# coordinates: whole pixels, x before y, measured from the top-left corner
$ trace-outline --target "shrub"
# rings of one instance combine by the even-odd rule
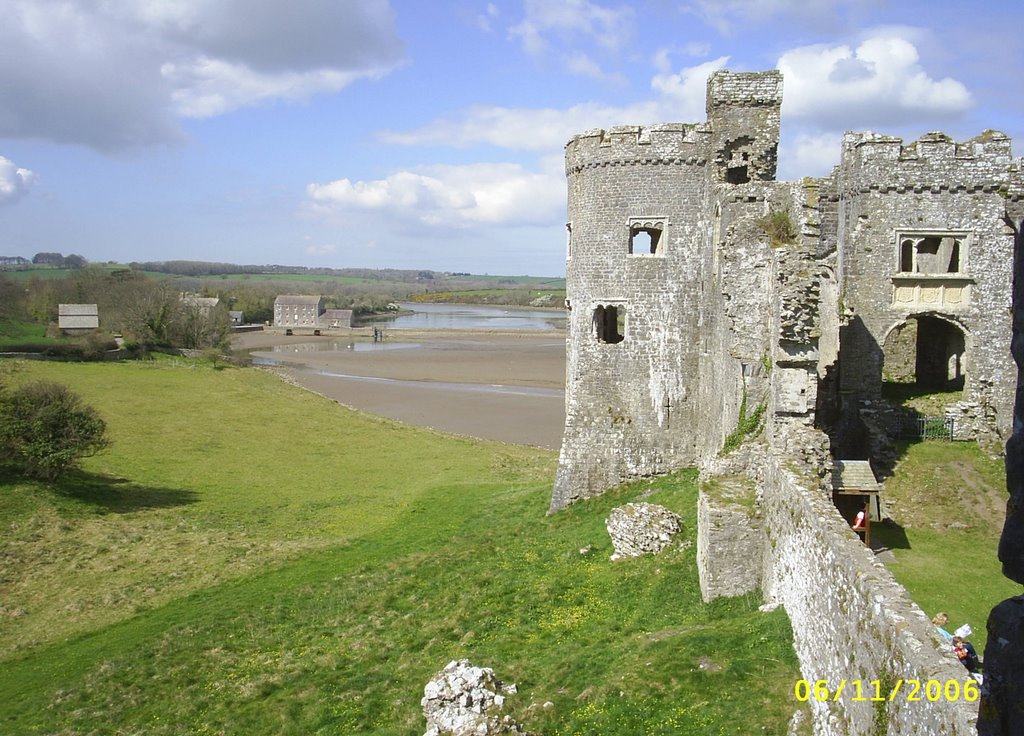
[[[768,238],[770,246],[774,248],[795,243],[799,235],[799,231],[793,222],[788,211],[774,211],[758,219],[757,224],[764,232]]]
[[[83,404],[79,396],[63,385],[49,382],[36,382],[12,389],[0,390],[0,458],[28,477],[51,482],[76,466],[82,458],[93,455],[108,446],[105,422],[92,407]]]

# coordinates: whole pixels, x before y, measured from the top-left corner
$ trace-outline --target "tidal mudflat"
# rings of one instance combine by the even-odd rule
[[[348,406],[390,418],[443,431],[506,442],[558,449],[564,422],[565,343],[562,331],[412,330],[388,330],[382,343],[372,342],[372,329],[364,328],[345,336],[287,336],[269,331],[241,334],[235,338],[234,349],[250,351],[255,361],[275,365],[294,382]]]

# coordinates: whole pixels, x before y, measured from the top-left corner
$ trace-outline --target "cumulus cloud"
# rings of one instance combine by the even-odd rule
[[[677,73],[661,73],[652,78],[652,88],[662,94],[662,105],[667,108],[671,105],[675,116],[670,120],[691,121],[703,120],[705,115],[707,79],[714,71],[724,68],[729,59],[727,55],[714,60],[684,69]]]
[[[565,185],[561,171],[531,172],[516,164],[505,163],[434,166],[415,171],[399,171],[383,179],[354,182],[345,178],[322,184],[307,185],[307,194],[313,211],[322,214],[369,212],[386,212],[389,217],[429,226],[460,227],[470,225],[528,226],[556,222],[564,215]]]
[[[464,110],[456,119],[438,119],[415,131],[384,131],[379,134],[384,141],[407,145],[450,145],[465,146],[483,143],[516,150],[547,151],[560,148],[574,135],[584,130],[623,124],[650,124],[662,122],[699,122],[705,118],[706,81],[711,72],[724,66],[729,57],[721,57],[712,61],[686,68],[676,73],[659,73],[652,79],[651,86],[658,94],[656,99],[620,106],[591,103],[581,103],[564,109],[548,108],[513,108],[497,106],[477,106]]]
[[[5,102],[0,121],[0,136],[83,144],[106,152],[181,140],[179,116],[206,116],[273,99],[295,99],[338,90],[358,78],[382,75],[402,61],[402,49],[388,0],[298,0],[285,4],[271,0],[181,0],[171,3],[125,0],[7,0],[0,30],[0,93]]]
[[[202,57],[183,64],[166,63],[161,69],[162,74],[173,86],[172,98],[175,111],[183,117],[202,118],[215,116],[241,107],[277,99],[302,100],[316,93],[339,91],[356,79],[369,74],[352,73],[327,69],[304,72],[284,72],[271,75],[259,74],[243,64],[236,64],[217,59]]]
[[[32,185],[35,177],[32,171],[18,166],[5,157],[0,156],[0,206],[12,204],[24,196]]]
[[[602,46],[611,49],[618,48],[628,40],[627,30],[631,24],[634,11],[628,5],[615,8],[602,6],[589,0],[527,0],[524,4],[525,17],[521,22],[510,28],[509,35],[521,42],[525,51],[532,55],[542,54],[549,46],[547,35],[554,34],[561,38],[582,37],[592,39]]]
[[[971,95],[962,82],[949,78],[933,80],[921,66],[916,47],[907,39],[891,35],[870,37],[854,49],[845,45],[833,46],[819,45],[797,48],[786,53],[779,59],[778,66],[785,77],[784,114],[813,123],[823,128],[888,126],[911,123],[919,119],[948,119],[965,113],[973,104]]]
[[[780,144],[779,157],[779,178],[783,180],[794,180],[807,176],[827,176],[839,161],[842,138],[841,133],[817,133],[799,132],[791,140],[784,138]]]
[[[684,10],[693,14],[720,32],[729,34],[738,26],[759,26],[770,18],[781,17],[800,25],[818,29],[834,28],[844,10],[870,9],[880,5],[879,0],[691,0],[683,5]]]

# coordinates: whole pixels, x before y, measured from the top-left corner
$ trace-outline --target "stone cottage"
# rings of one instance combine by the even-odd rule
[[[58,304],[58,328],[62,334],[71,336],[87,334],[96,331],[99,327],[99,321],[98,308],[96,304]]]

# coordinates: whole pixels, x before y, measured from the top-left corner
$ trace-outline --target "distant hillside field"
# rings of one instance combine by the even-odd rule
[[[784,613],[759,613],[757,596],[702,604],[694,564],[696,478],[688,472],[623,488],[548,518],[546,512],[556,459],[553,452],[447,436],[356,413],[260,371],[168,359],[145,363],[75,364],[0,361],[0,379],[7,384],[43,378],[67,384],[105,416],[114,445],[86,463],[85,472],[53,488],[0,476],[0,732],[11,735],[44,733],[245,734],[422,734],[422,686],[452,658],[466,657],[519,686],[508,712],[537,734],[779,734],[797,707],[792,687],[799,676]],[[611,545],[603,523],[611,508],[644,493],[684,515],[684,544],[656,558],[610,562]]]

